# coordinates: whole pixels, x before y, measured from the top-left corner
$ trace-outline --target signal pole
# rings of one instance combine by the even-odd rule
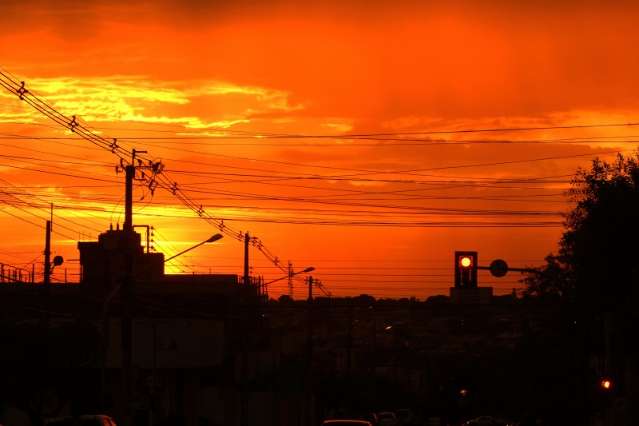
[[[292,300],[293,298],[293,276],[294,276],[292,264],[289,260],[288,265],[288,288],[289,296]]]
[[[45,296],[48,297],[50,289],[51,262],[50,260],[51,250],[51,221],[47,220],[46,224],[45,237],[44,263],[44,276],[43,280]]]
[[[249,248],[250,236],[248,232],[246,232],[244,236],[244,270],[243,281],[244,285],[248,285],[249,283]]]
[[[308,288],[307,311],[307,351],[307,359],[309,371],[310,372],[312,363],[313,349],[313,288],[314,280],[312,276],[309,276],[307,282],[308,280]]]
[[[49,313],[51,277],[51,263],[50,259],[51,251],[51,220],[46,220],[45,236],[44,265],[43,287],[41,292],[42,298],[42,311],[41,318],[43,330],[45,334],[45,339],[48,338],[47,333],[49,325]],[[48,364],[48,351],[45,345],[44,355],[46,361]]]
[[[307,305],[308,309],[307,316],[308,314],[307,323],[307,379],[307,401],[306,403],[307,407],[308,425],[314,425],[313,394],[313,374],[312,376],[313,368],[313,288],[314,280],[312,276],[309,276],[307,280],[308,282],[308,296]]]
[[[353,333],[353,327],[354,323],[353,312],[354,307],[352,298],[350,296],[347,300],[348,318],[347,341],[347,348],[346,371],[346,375],[349,380],[350,378],[352,359]]]

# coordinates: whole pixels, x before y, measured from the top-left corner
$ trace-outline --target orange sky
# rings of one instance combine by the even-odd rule
[[[137,6],[111,1],[8,2],[1,3],[0,65],[65,114],[80,116],[85,124],[163,161],[178,183],[214,216],[225,218],[230,226],[257,235],[274,254],[300,268],[313,264],[316,276],[335,294],[369,293],[379,296],[424,296],[445,291],[452,281],[452,252],[456,249],[477,249],[484,264],[499,256],[514,265],[536,265],[555,247],[561,227],[449,227],[458,224],[558,222],[569,206],[563,194],[572,173],[598,155],[609,158],[615,150],[635,150],[635,126],[488,133],[428,134],[418,132],[484,128],[561,126],[637,122],[639,117],[637,31],[638,5],[591,2],[446,2],[446,6],[399,1],[319,2],[311,8],[288,2],[249,2],[161,1]],[[95,238],[98,232],[121,219],[121,175],[114,175],[115,157],[83,141],[77,140],[5,91],[0,94],[0,147],[0,223],[6,234],[0,242],[0,263],[28,264],[42,252],[43,231],[23,219],[43,223],[45,202],[59,204],[54,249],[66,257],[70,278],[76,271],[76,239]],[[154,224],[156,247],[170,254],[204,239],[215,230],[180,207],[170,194],[160,191],[152,198],[138,187],[135,223]],[[241,272],[241,244],[228,238],[184,257],[168,269],[173,272]],[[417,132],[390,141],[345,139],[342,134]],[[280,275],[255,251],[252,262],[255,273],[272,280]],[[481,283],[496,285],[503,292],[519,286],[514,275],[498,281],[482,274]],[[321,138],[268,138],[271,134],[332,136]],[[283,281],[270,289],[273,297],[286,290]],[[16,134],[62,139],[14,139]],[[530,143],[485,144],[492,140]],[[353,222],[372,223],[378,226],[352,226]],[[428,144],[429,139],[444,139],[446,143]],[[332,225],[308,225],[321,220]]]

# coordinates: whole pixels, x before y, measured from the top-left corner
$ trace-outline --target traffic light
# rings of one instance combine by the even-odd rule
[[[612,392],[614,387],[614,383],[611,379],[607,377],[600,378],[599,385],[602,392]]]
[[[478,255],[476,251],[455,251],[455,288],[477,288],[477,269]]]
[[[612,377],[607,375],[597,377],[593,403],[601,409],[605,410],[607,406],[609,408],[613,404],[615,399],[618,395],[620,390],[620,383]]]

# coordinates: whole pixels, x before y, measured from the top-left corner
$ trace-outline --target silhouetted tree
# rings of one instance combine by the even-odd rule
[[[555,296],[567,300],[577,301],[579,305],[588,310],[618,310],[629,307],[632,281],[636,282],[639,258],[639,178],[639,152],[634,156],[627,158],[619,154],[614,162],[608,163],[598,159],[594,160],[590,169],[580,169],[573,180],[570,194],[575,206],[566,217],[565,230],[560,240],[558,254],[551,254],[546,259],[546,265],[529,274],[524,280],[527,294],[537,296]]]
[[[354,303],[360,306],[367,306],[374,305],[376,300],[373,296],[366,294],[360,294],[360,295],[353,298]]]
[[[550,254],[545,258],[546,264],[542,267],[538,268],[524,278],[524,282],[527,286],[525,290],[525,295],[546,298],[552,298],[571,299],[574,297],[575,289],[574,275],[569,261],[566,256]]]
[[[284,295],[284,294],[278,298],[278,302],[281,304],[291,304],[293,303],[293,299],[288,295]]]

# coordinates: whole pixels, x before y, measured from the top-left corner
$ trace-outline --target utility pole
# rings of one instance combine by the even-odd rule
[[[314,280],[312,276],[309,276],[307,280],[308,284],[307,314],[307,360],[309,371],[310,371],[312,363],[313,349],[313,288]]]
[[[51,221],[47,220],[46,224],[45,237],[44,263],[44,276],[43,280],[44,286],[44,292],[46,297],[50,296],[49,295],[50,287],[51,263],[50,259],[51,253]]]
[[[125,219],[123,229],[126,232],[132,232],[133,230],[132,217],[133,201],[133,180],[135,176],[135,166],[136,165],[133,164],[125,166]],[[134,156],[136,151],[134,149]]]
[[[307,280],[308,284],[308,296],[307,305],[308,309],[307,316],[307,374],[307,409],[308,425],[314,425],[313,394],[313,373],[312,375],[313,367],[313,287],[314,281],[312,276],[309,276]]]
[[[42,311],[41,318],[41,331],[42,335],[41,339],[42,345],[40,353],[42,360],[42,366],[49,366],[49,320],[50,322],[49,313],[50,306],[51,264],[50,258],[51,256],[51,221],[47,219],[45,230],[44,270],[43,284],[41,292],[41,307]]]
[[[353,303],[352,298],[348,297],[348,318],[347,341],[347,357],[346,362],[347,378],[350,378],[352,359],[353,334]]]
[[[246,232],[244,236],[244,270],[243,281],[244,285],[248,285],[249,283],[249,250],[250,236],[248,232]]]
[[[289,260],[288,265],[288,288],[289,296],[292,300],[293,298],[293,275],[294,277],[292,264]]]
[[[42,318],[45,329],[48,328],[49,317],[48,317],[50,293],[51,281],[51,221],[47,219],[45,233],[44,267],[43,287],[42,291],[43,299],[43,309]]]
[[[123,245],[122,249],[125,260],[125,273],[120,291],[120,295],[122,307],[121,326],[122,373],[123,417],[123,422],[124,426],[132,426],[131,406],[132,394],[132,329],[133,325],[132,316],[133,278],[133,258],[134,252],[133,241],[132,205],[133,201],[133,180],[135,176],[135,169],[134,162],[130,165],[125,166],[125,219],[123,229]]]
[[[122,374],[123,402],[124,400],[123,415],[123,426],[132,426],[132,420],[131,406],[132,396],[132,360],[133,306],[134,268],[134,258],[136,254],[133,221],[133,183],[136,173],[136,154],[147,152],[133,149],[131,163],[125,166],[125,219],[123,229],[122,251],[125,261],[125,274],[120,290],[120,295],[122,307],[121,328]]]

